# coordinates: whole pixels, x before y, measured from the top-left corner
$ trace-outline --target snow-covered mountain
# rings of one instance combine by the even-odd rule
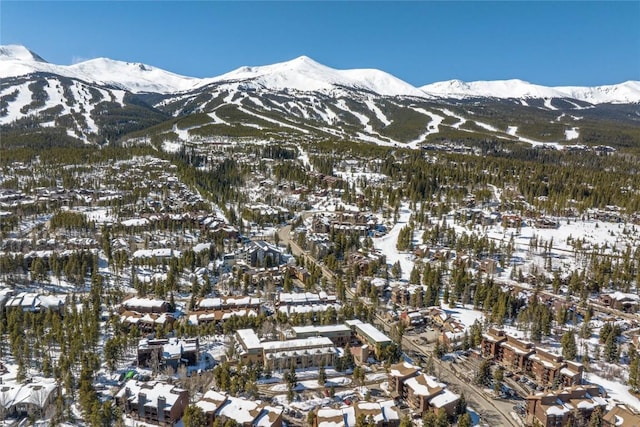
[[[40,72],[55,74],[96,84],[116,87],[134,93],[148,92],[166,94],[191,91],[207,85],[228,82],[243,82],[246,89],[292,90],[302,92],[325,92],[345,88],[369,92],[382,96],[401,96],[427,98],[443,98],[458,99],[476,97],[485,97],[506,99],[521,98],[562,98],[575,99],[593,104],[606,103],[640,103],[640,81],[628,81],[620,84],[592,87],[548,87],[517,80],[463,82],[459,80],[453,80],[429,84],[418,88],[381,70],[367,69],[337,70],[321,64],[305,56],[285,62],[263,66],[245,66],[219,76],[203,79],[183,76],[145,64],[98,58],[71,65],[57,65],[49,63],[25,47],[17,45],[0,46],[0,78],[9,78]]]
[[[23,46],[15,45],[0,46],[0,78],[4,79],[36,73],[49,73],[80,80],[90,83],[117,87],[135,93],[143,92],[164,93],[170,93],[189,90],[205,83],[202,79],[182,76],[154,67],[145,64],[117,61],[105,58],[94,59],[67,66],[48,63],[39,56]]]
[[[330,91],[338,87],[344,87],[369,91],[379,95],[388,96],[408,96],[425,97],[424,93],[417,88],[383,71],[372,69],[337,70],[323,65],[306,56],[301,56],[290,61],[264,66],[250,67],[246,66],[208,80],[212,82],[241,81],[249,82],[255,87],[261,87],[278,90],[294,90],[307,92],[314,91]]]
[[[437,83],[417,88],[385,72],[373,69],[339,70],[325,66],[305,56],[277,64],[240,68],[216,77],[202,79],[182,76],[149,65],[99,58],[68,66],[51,64],[24,46],[0,46],[0,129],[33,134],[51,132],[88,143],[102,143],[143,139],[181,144],[194,140],[223,137],[282,138],[287,136],[365,141],[383,145],[417,148],[436,140],[496,139],[534,144],[571,142],[606,143],[608,136],[600,133],[581,133],[582,126],[593,126],[593,121],[607,121],[606,130],[626,125],[632,140],[640,123],[640,82],[631,81],[617,85],[594,87],[547,87],[516,80],[465,83],[457,80]]]
[[[570,98],[595,104],[606,103],[633,103],[640,102],[640,81],[628,81],[620,84],[591,87],[566,86],[554,87],[543,86],[516,79],[511,80],[463,82],[459,80],[452,80],[434,83],[420,87],[424,92],[433,96],[458,99],[471,98],[497,98],[506,99],[517,98],[521,99],[534,98]]]

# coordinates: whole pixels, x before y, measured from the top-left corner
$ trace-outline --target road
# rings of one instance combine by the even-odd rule
[[[513,402],[494,399],[471,384],[470,378],[461,376],[460,372],[454,372],[451,364],[434,358],[434,362],[439,373],[438,377],[454,386],[457,392],[464,392],[467,401],[479,414],[486,425],[494,425],[520,427],[522,425],[511,417]],[[290,245],[293,256],[304,256],[305,260],[315,263],[321,270],[328,282],[335,283],[336,277],[334,273],[306,253],[291,237],[291,226],[287,225],[277,231],[280,242],[286,245]],[[427,356],[432,354],[431,349],[416,344],[406,335],[403,339],[403,349],[411,348],[419,354]],[[377,322],[387,331],[391,326],[380,315],[376,313]],[[351,300],[354,296],[350,286],[346,286],[347,298]]]

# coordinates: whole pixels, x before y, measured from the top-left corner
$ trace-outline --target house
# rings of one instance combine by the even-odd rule
[[[183,339],[171,338],[169,339],[144,339],[139,341],[137,352],[137,365],[143,367],[153,367],[152,364],[157,363],[155,368],[170,367],[177,371],[179,366],[192,366],[197,364],[199,352],[199,338],[189,338]]]
[[[131,297],[122,301],[122,306],[123,310],[136,312],[141,313],[166,313],[170,311],[170,307],[169,303],[163,300],[157,299],[147,298]]]
[[[64,305],[65,298],[51,295],[44,295],[36,293],[21,292],[14,296],[6,295],[5,298],[4,306],[7,311],[14,309],[20,309],[25,312],[33,312],[37,313],[46,310],[51,310],[61,312]]]
[[[163,328],[168,325],[172,325],[175,319],[170,313],[146,313],[144,314],[133,311],[125,311],[120,314],[120,319],[124,326],[129,326],[136,325],[139,330],[143,332],[154,332],[159,327]]]
[[[133,379],[126,382],[124,386],[116,395],[116,403],[123,408],[124,413],[138,421],[156,424],[162,426],[172,426],[181,419],[185,409],[188,404],[188,391],[170,384],[153,381],[151,382],[139,382]]]
[[[600,296],[600,301],[602,305],[627,312],[636,312],[640,304],[640,296],[635,294],[620,292],[619,291],[609,294],[604,294]]]
[[[567,426],[582,420],[588,420],[595,408],[600,407],[603,413],[608,403],[600,393],[598,386],[574,386],[553,392],[545,392],[531,395],[526,398],[526,420],[528,425],[539,425],[544,427]]]
[[[369,422],[372,427],[398,427],[400,422],[400,412],[391,399],[386,401],[372,402],[360,401],[353,404],[353,406],[344,406],[336,409],[325,407],[318,409],[313,426],[316,427],[356,427],[358,420],[363,418]]]
[[[232,420],[244,427],[282,427],[282,420],[283,408],[270,406],[263,404],[259,401],[247,400],[230,396],[227,396],[226,400],[221,403],[220,407],[216,410],[214,418],[219,419],[223,425],[228,420]]]
[[[636,426],[640,426],[640,414],[629,407],[625,405],[617,404],[603,416],[603,427]]]
[[[59,392],[59,388],[54,382],[33,382],[25,384],[0,384],[0,419],[5,419],[5,417],[16,417],[33,416],[37,418],[43,418],[48,415],[53,404]]]

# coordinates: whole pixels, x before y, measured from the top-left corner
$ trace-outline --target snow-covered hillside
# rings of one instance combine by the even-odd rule
[[[511,80],[485,81],[465,82],[458,80],[452,80],[434,83],[420,87],[424,92],[432,96],[456,98],[490,97],[497,98],[570,98],[595,104],[604,103],[633,103],[640,102],[640,81],[629,81],[615,85],[610,85],[591,87],[568,86],[552,87],[543,86],[516,79]]]

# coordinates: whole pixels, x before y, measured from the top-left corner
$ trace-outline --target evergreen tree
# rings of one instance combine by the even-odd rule
[[[471,427],[472,425],[472,419],[469,413],[465,412],[458,420],[458,422],[457,426],[460,427]]]
[[[603,425],[603,417],[602,410],[600,406],[599,406],[594,409],[594,410],[591,415],[588,426],[591,427],[602,427]]]
[[[480,385],[486,385],[490,383],[491,377],[491,363],[489,360],[483,359],[480,364],[476,376],[474,380],[475,384]]]
[[[575,360],[577,353],[577,346],[574,331],[566,331],[561,338],[562,352],[563,357],[567,360]]]
[[[603,353],[604,360],[609,363],[613,363],[617,362],[618,358],[618,348],[616,340],[614,333],[610,333],[607,337],[604,348]]]
[[[203,411],[199,406],[195,405],[190,405],[185,408],[184,414],[182,419],[184,427],[207,427],[206,419],[205,415]]]

